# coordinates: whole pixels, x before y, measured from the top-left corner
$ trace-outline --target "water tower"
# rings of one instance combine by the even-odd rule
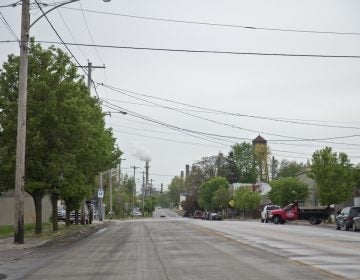
[[[268,158],[269,152],[267,144],[267,140],[265,140],[260,134],[252,141],[254,152],[254,154],[258,164],[259,172],[259,181],[262,182],[268,182],[269,180],[268,167]]]

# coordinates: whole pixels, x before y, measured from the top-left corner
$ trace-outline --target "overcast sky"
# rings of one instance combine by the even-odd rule
[[[347,153],[353,163],[358,163],[360,156],[360,93],[360,1],[332,0],[300,0],[296,1],[244,0],[113,0],[107,4],[101,0],[81,0],[53,11],[47,16],[63,40],[68,43],[107,45],[113,48],[68,46],[81,65],[86,65],[88,60],[97,66],[105,65],[106,69],[96,69],[93,73],[93,80],[108,86],[97,86],[97,92],[103,103],[105,112],[113,112],[106,119],[108,126],[113,128],[118,145],[124,153],[123,171],[132,174],[130,166],[139,166],[135,176],[140,179],[145,164],[139,156],[151,157],[150,177],[154,180],[154,186],[159,189],[162,182],[166,188],[172,178],[188,165],[205,156],[217,155],[220,151],[227,154],[233,143],[252,140],[260,133],[268,142],[273,154],[278,160],[285,159],[303,162],[310,158],[313,152],[327,145],[333,147],[335,151]],[[4,23],[5,19],[19,38],[21,6],[0,8],[0,40],[15,40]],[[40,41],[60,42],[44,17],[31,30],[30,34]],[[0,61],[2,65],[8,54],[13,53],[19,54],[18,44],[1,42],[0,47]],[[213,51],[206,53],[114,48],[120,47]],[[32,23],[42,13],[32,5],[31,16]],[[261,54],[282,54],[321,55],[325,57],[269,55]],[[0,6],[18,2],[17,0],[0,0]],[[198,132],[220,135],[215,138]],[[129,112],[125,115],[114,112],[119,110]],[[53,0],[44,0],[40,2],[54,4]],[[237,113],[242,116],[231,116],[224,113]],[[329,140],[317,141],[322,138],[336,138]],[[314,139],[310,141],[298,141],[302,139]]]

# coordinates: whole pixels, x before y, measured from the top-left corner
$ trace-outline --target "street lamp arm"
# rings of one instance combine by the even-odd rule
[[[45,12],[34,21],[30,26],[30,28],[34,26],[36,22],[37,22],[43,17],[55,9],[59,8],[59,7],[72,3],[80,1],[78,0],[70,0],[70,1],[62,3],[50,9]]]

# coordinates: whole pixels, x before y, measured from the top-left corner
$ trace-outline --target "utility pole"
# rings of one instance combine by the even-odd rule
[[[144,170],[142,175],[143,175],[142,191],[142,207],[144,213],[144,206],[145,190],[145,173]]]
[[[87,85],[89,93],[90,94],[91,94],[91,90],[92,76],[92,69],[101,68],[105,69],[105,66],[93,66],[91,62],[88,62],[88,65],[86,66],[82,65],[78,66],[75,67],[85,68],[87,67]]]
[[[136,169],[141,167],[138,167],[134,165],[135,166],[130,167],[133,168],[133,175],[134,183],[133,192],[132,207],[132,218],[133,220],[134,206],[135,205],[134,201],[136,193],[136,184],[135,177]]]
[[[98,209],[98,213],[99,221],[103,221],[103,197],[99,197]],[[102,175],[102,171],[99,176],[99,187],[100,191],[103,191],[103,186]]]
[[[29,12],[30,0],[22,0],[21,34],[20,51],[19,83],[18,115],[17,126],[17,135],[16,158],[15,185],[15,198],[14,196],[15,204],[15,226],[14,243],[19,244],[24,244],[24,196],[25,156],[26,134],[26,114],[27,92],[28,61],[28,46],[29,40],[30,18]]]
[[[109,183],[110,199],[110,211],[109,216],[110,214],[110,220],[112,220],[113,205],[112,196],[112,167],[110,170]]]

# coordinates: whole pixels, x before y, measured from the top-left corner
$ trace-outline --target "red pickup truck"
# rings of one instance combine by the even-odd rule
[[[276,224],[283,224],[287,221],[296,220],[308,220],[311,225],[320,224],[324,220],[328,219],[331,213],[330,208],[299,208],[298,203],[294,202],[281,209],[273,210],[271,212],[271,217],[272,221]]]

